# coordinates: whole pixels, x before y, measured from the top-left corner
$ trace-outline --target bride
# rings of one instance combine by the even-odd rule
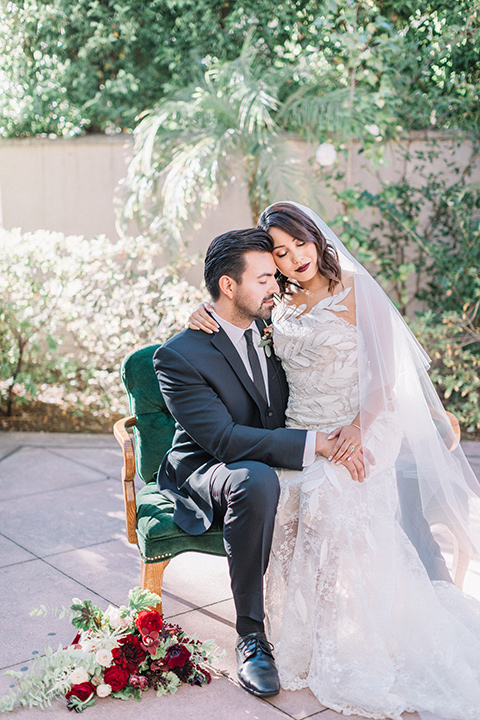
[[[480,517],[480,490],[427,374],[428,358],[382,289],[314,212],[295,203],[277,203],[264,210],[258,225],[270,234],[281,292],[273,313],[273,347],[285,370],[290,390],[286,426],[327,432],[336,441],[329,458],[319,458],[301,472],[278,470],[281,489],[266,585],[266,614],[282,687],[288,691],[308,687],[323,705],[343,713],[399,720],[404,711],[417,711],[449,720],[478,720],[480,713],[480,614],[478,564]],[[359,484],[338,461],[362,450],[365,464],[365,481]],[[447,567],[454,568],[456,585],[464,585],[467,594],[453,584]],[[201,322],[203,309],[193,315]]]

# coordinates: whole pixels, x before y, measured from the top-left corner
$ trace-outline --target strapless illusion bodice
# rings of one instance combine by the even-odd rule
[[[347,289],[318,303],[306,314],[304,306],[278,304],[273,315],[275,353],[281,360],[287,379],[290,393],[286,414],[286,426],[317,429],[346,424],[357,415],[359,407],[358,384],[358,369],[359,353],[357,328],[338,314],[347,309],[343,302],[351,289]],[[360,361],[362,356],[360,342]]]

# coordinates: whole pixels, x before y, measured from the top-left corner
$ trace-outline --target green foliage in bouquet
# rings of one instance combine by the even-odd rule
[[[158,696],[175,692],[181,684],[200,685],[210,682],[211,676],[204,664],[211,661],[213,645],[210,641],[203,643],[196,639],[187,637],[179,626],[166,623],[156,610],[152,609],[160,600],[157,595],[137,587],[129,592],[129,605],[116,608],[109,606],[104,613],[89,601],[74,600],[71,609],[73,627],[80,629],[71,645],[54,651],[49,648],[31,664],[28,675],[11,670],[6,673],[18,681],[17,687],[0,699],[0,712],[10,711],[19,706],[47,708],[53,699],[65,696],[68,709],[81,712],[98,698],[111,697],[125,700],[131,698],[140,700],[143,692],[150,688],[155,689]],[[43,615],[49,612],[46,607],[31,612],[35,615]],[[69,612],[63,609],[54,614]]]

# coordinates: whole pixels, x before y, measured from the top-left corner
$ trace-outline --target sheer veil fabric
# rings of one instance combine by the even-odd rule
[[[338,585],[323,607],[315,608],[318,587],[312,588],[310,600],[314,606],[308,618],[316,627],[289,626],[286,610],[293,588],[283,588],[286,600],[270,602],[272,640],[278,644],[280,677],[282,681],[282,647],[307,640],[294,635],[309,633],[314,642],[337,644],[337,655],[316,655],[307,672],[322,676],[320,701],[328,705],[330,689],[333,698],[328,706],[346,713],[360,712],[371,717],[399,717],[404,710],[419,710],[423,718],[477,718],[471,704],[480,701],[480,669],[470,671],[480,661],[480,605],[472,599],[480,600],[480,486],[462,450],[428,374],[430,360],[391,301],[365,268],[354,259],[340,240],[315,212],[297,203],[290,203],[307,214],[337,251],[343,273],[352,274],[355,293],[357,340],[362,360],[357,362],[359,403],[362,433],[367,448],[372,434],[381,425],[381,437],[377,438],[378,457],[371,464],[366,458],[366,477],[362,487],[362,507],[371,513],[366,522],[366,545],[351,546],[350,573],[358,577],[358,597],[345,599],[342,608],[360,614],[363,637],[359,652],[363,652],[365,636],[372,652],[369,658],[347,659],[353,697],[356,691],[352,678],[358,670],[358,703],[342,704],[335,701],[336,683],[325,678],[330,669],[315,667],[315,663],[330,661],[341,665],[341,652],[355,654],[354,618],[349,626],[342,618],[342,628],[350,627],[350,640],[342,646],[338,637],[329,636],[328,606],[336,604],[331,622],[339,622]],[[383,453],[389,462],[390,486],[394,488],[392,507],[383,509],[378,482]],[[399,530],[380,532],[384,512],[394,514]],[[307,550],[304,568],[298,570],[299,582],[313,572]],[[432,594],[442,607],[429,623]],[[422,685],[430,684],[429,693],[439,697],[438,705],[422,695]],[[267,586],[267,611],[272,590],[280,595],[279,585]],[[318,565],[325,565],[321,539],[318,544]],[[274,538],[274,546],[286,548],[287,532],[281,540]],[[452,585],[450,576],[455,565],[455,585],[463,587],[464,595]],[[402,646],[402,637],[407,645],[411,636],[412,656]],[[297,684],[285,682],[290,689],[309,685],[308,681]],[[359,526],[365,519],[354,504],[351,512],[358,512]],[[425,652],[413,650],[419,638]],[[405,705],[405,687],[413,689]],[[393,546],[383,548],[382,537]],[[377,687],[381,677],[387,689]],[[320,631],[318,614],[324,614]],[[364,559],[370,550],[373,561]],[[450,699],[452,693],[461,700]],[[455,676],[451,690],[450,679]]]
[[[408,502],[417,504],[420,498],[423,514],[445,551],[448,566],[452,565],[452,552],[457,553],[458,580],[465,591],[480,600],[480,486],[460,446],[442,404],[428,375],[430,359],[386,294],[363,266],[356,261],[330,227],[312,210],[300,204],[292,203],[309,216],[337,251],[343,271],[354,272],[357,328],[364,342],[368,360],[368,366],[359,366],[359,384],[361,423],[363,430],[380,411],[387,411],[385,415],[394,418],[395,426],[392,430],[392,437],[400,432],[402,440],[395,468],[408,480],[416,479],[418,487],[409,499],[402,498],[402,510],[406,519],[417,514],[418,506],[409,513]],[[432,568],[437,564],[436,557],[423,557],[424,565]],[[367,466],[366,479],[374,468]]]

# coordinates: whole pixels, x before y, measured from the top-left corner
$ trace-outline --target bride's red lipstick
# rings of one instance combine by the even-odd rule
[[[310,264],[311,263],[308,263],[304,265],[298,268],[297,268],[296,272],[303,272],[307,270],[309,268]]]

